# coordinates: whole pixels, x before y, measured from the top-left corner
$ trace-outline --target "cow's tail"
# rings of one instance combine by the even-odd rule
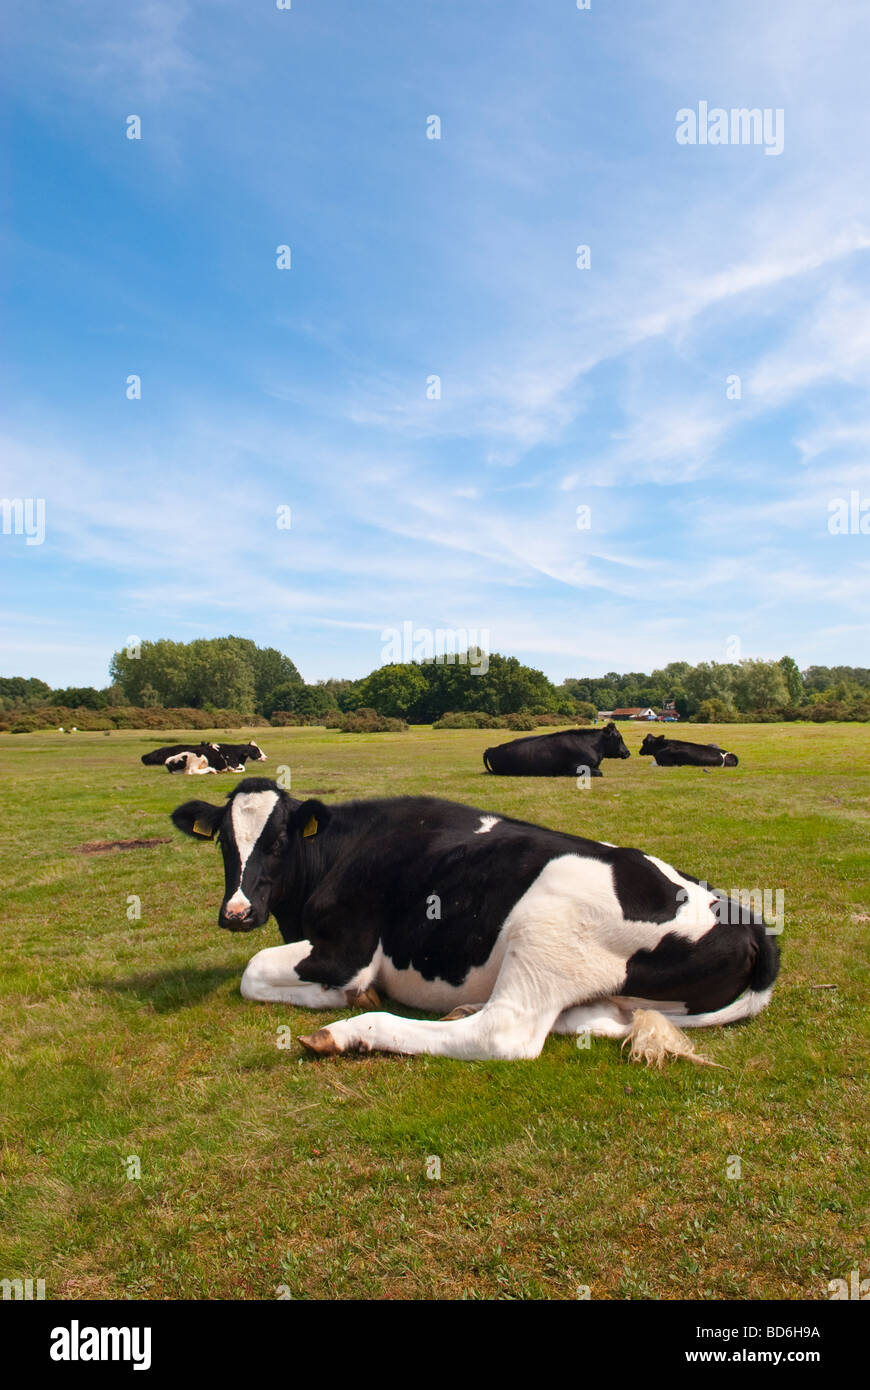
[[[734,767],[738,765],[739,759],[735,754],[729,752],[724,755],[723,766],[730,767]]]

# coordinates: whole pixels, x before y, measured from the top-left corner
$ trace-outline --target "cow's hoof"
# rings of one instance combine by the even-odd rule
[[[483,1006],[480,1004],[468,1004],[457,1006],[439,1021],[454,1021],[471,1016],[479,1011]]]
[[[376,990],[371,986],[363,991],[346,991],[346,1001],[349,1006],[359,1008],[366,1008],[379,1010],[381,1006],[381,1000]]]
[[[299,1036],[299,1042],[309,1051],[317,1055],[326,1056],[338,1055],[341,1050],[330,1031],[326,1028],[322,1028],[310,1036]]]

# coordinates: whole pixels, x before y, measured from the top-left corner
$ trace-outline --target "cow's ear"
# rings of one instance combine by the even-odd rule
[[[293,813],[291,824],[304,838],[309,838],[323,832],[331,817],[331,813],[328,807],[318,800],[310,799],[302,803]]]
[[[171,813],[171,820],[178,829],[194,838],[214,839],[226,810],[226,806],[215,806],[205,801],[191,800]]]

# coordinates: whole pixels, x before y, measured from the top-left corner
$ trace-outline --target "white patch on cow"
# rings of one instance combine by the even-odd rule
[[[427,979],[413,967],[398,969],[387,954],[381,954],[376,973],[371,980],[379,990],[405,1005],[435,1012],[448,1012],[460,1004],[476,1003],[489,998],[501,967],[505,949],[505,933],[502,929],[486,962],[478,967],[472,967],[464,981],[456,987],[442,978]]]
[[[673,883],[683,890],[684,898],[671,922],[662,924],[661,935],[674,931],[692,941],[696,941],[717,924],[718,919],[711,903],[714,899],[713,890],[707,885],[695,883],[685,878],[669,864],[652,855],[645,855],[647,859],[652,863]]]
[[[237,794],[232,801],[231,820],[235,841],[240,860],[240,874],[238,889],[228,903],[227,907],[249,905],[247,899],[241,891],[241,887],[247,862],[279,798],[276,791],[260,791]]]
[[[300,979],[296,969],[312,952],[311,941],[303,940],[278,947],[266,948],[258,952],[249,962],[242,979],[240,989],[244,998],[259,1002],[286,1002],[314,1009],[346,1007],[348,993],[360,992],[368,988],[374,981],[380,961],[380,945],[376,950],[372,961],[358,971],[347,981],[339,986],[326,986]]]
[[[498,822],[499,824],[500,818],[492,815],[481,815],[480,818],[481,823],[479,828],[472,833],[477,834],[482,834],[489,833]]]
[[[203,775],[211,773],[215,773],[215,769],[210,766],[205,755],[197,754],[191,751],[170,756],[165,761],[165,766],[170,769],[184,765],[185,775]]]
[[[264,761],[268,759],[265,754],[260,748],[257,744],[252,742],[251,746],[256,750],[258,756],[255,760]]]

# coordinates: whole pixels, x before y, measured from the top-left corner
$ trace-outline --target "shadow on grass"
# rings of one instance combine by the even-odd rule
[[[119,980],[115,979],[94,981],[95,986],[110,993],[131,994],[150,1005],[157,1014],[173,1013],[202,1001],[229,981],[240,982],[242,971],[239,966],[213,966],[180,968],[142,973]]]

